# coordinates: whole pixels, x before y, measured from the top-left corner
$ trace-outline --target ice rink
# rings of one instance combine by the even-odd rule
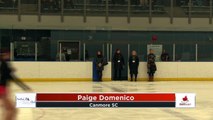
[[[197,81],[185,82],[181,81],[171,82],[135,82],[119,81],[114,82],[51,82],[36,82],[26,83],[34,89],[34,92],[124,92],[122,93],[129,92],[167,92],[190,93],[196,93],[196,108],[192,109],[158,108],[142,108],[138,109],[132,108],[126,109],[108,108],[102,109],[104,108],[82,109],[66,109],[62,108],[56,109],[19,109],[18,120],[213,120],[213,82],[202,81]],[[12,85],[11,87],[13,94],[17,92],[23,92],[18,86]]]

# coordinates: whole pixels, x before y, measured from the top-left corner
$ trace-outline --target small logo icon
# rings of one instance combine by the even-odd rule
[[[190,106],[191,104],[187,96],[183,97],[181,102],[180,105],[181,106]]]
[[[183,101],[189,101],[187,96],[186,95],[183,99]]]
[[[196,94],[194,93],[177,93],[175,94],[176,100],[176,107],[181,108],[194,108],[196,103]]]
[[[16,107],[19,108],[34,108],[36,105],[36,94],[34,93],[20,93],[16,94]]]
[[[29,97],[24,97],[20,98],[17,98],[16,101],[23,104],[31,104],[36,102],[32,100],[31,101]]]

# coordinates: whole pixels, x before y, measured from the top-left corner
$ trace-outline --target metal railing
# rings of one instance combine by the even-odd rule
[[[114,2],[111,0],[34,0],[34,2],[27,2],[23,0],[8,0],[8,2],[4,2],[0,1],[0,14],[17,14],[19,19],[17,20],[21,21],[21,16],[30,14],[31,15],[38,15],[38,21],[42,21],[41,17],[44,15],[56,15],[61,16],[61,22],[64,22],[64,16],[82,16],[85,23],[87,20],[87,16],[101,16],[106,18],[106,23],[110,22],[109,21],[109,17],[118,16],[122,17],[126,17],[127,23],[131,23],[131,17],[147,17],[152,24],[152,20],[156,17],[167,17],[170,21],[171,25],[173,23],[173,19],[179,17],[184,17],[188,18],[188,23],[190,24],[193,18],[209,18],[209,23],[212,24],[212,0],[205,1],[193,0],[153,0],[147,0],[147,2],[140,2],[140,0],[124,0],[120,3],[118,2]]]
[[[70,61],[92,61],[96,54],[97,50],[102,50],[103,54],[109,62],[110,61],[111,61],[113,56],[114,50],[120,47],[124,50],[126,49],[126,52],[122,51],[124,56],[129,57],[132,50],[136,50],[137,51],[141,61],[146,61],[146,54],[148,50],[144,51],[145,50],[147,49],[149,44],[142,46],[141,45],[139,49],[134,45],[136,44],[124,44],[121,46],[116,46],[116,44],[110,43],[95,44],[87,43],[82,43],[82,47],[80,44],[79,49],[79,55],[80,56],[75,59],[71,59]],[[167,44],[169,45],[161,44],[154,44],[152,45],[162,46],[162,50],[159,49],[160,51],[154,51],[156,52],[160,52],[159,57],[163,50],[166,50],[170,57],[169,61],[181,61],[185,62],[200,61],[212,61],[212,54],[207,55],[203,50],[206,49],[210,49],[205,46],[201,44],[193,44],[185,46],[180,44]],[[62,59],[62,54],[65,54],[62,46],[60,43],[58,47],[58,52],[53,55],[57,57],[52,60],[44,60],[47,59],[49,58],[41,58],[41,57],[46,55],[42,55],[43,52],[40,50],[41,46],[38,42],[32,42],[28,43],[30,47],[31,48],[23,47],[19,47],[22,46],[27,46],[27,43],[23,43],[23,45],[12,42],[10,44],[11,57],[10,57],[12,61],[44,61],[42,60],[49,61],[64,61],[64,59]],[[145,47],[143,51],[142,48],[142,47]]]

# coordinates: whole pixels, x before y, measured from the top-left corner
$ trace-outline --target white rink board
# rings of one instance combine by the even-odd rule
[[[19,77],[24,79],[25,78],[59,78],[63,79],[64,78],[73,78],[92,79],[92,62],[13,62],[13,64],[16,69],[16,73]],[[154,78],[199,78],[212,78],[213,80],[213,62],[157,62],[157,70]],[[147,78],[147,67],[146,62],[141,62],[140,61],[138,78]],[[109,61],[109,63],[105,68],[103,74],[103,78],[105,78],[110,79],[112,74],[111,71],[111,64]]]

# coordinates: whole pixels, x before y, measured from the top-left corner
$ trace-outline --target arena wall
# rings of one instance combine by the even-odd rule
[[[26,81],[33,81],[31,82],[40,81],[58,81],[56,82],[65,81],[92,81],[92,72],[93,65],[92,67],[92,62],[12,62],[13,66],[17,69],[15,74],[23,80]],[[164,80],[169,81],[173,81],[182,80],[180,81],[197,80],[201,81],[204,80],[213,80],[213,72],[212,67],[213,69],[213,63],[211,62],[158,62],[157,65],[156,80],[158,81],[162,81]],[[146,65],[145,61],[140,63],[139,72],[139,80],[143,80],[143,81],[147,80],[147,72]],[[111,71],[111,63],[110,63],[105,67],[103,79],[105,81],[110,81],[112,76]]]

